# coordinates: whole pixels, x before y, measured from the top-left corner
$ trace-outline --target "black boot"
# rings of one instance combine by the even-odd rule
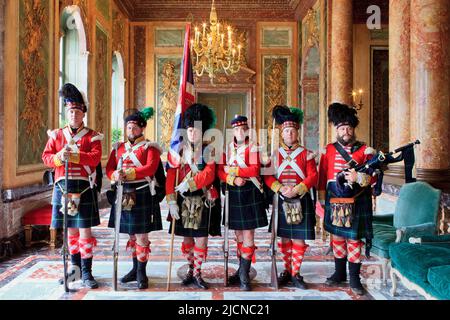
[[[137,268],[138,262],[137,257],[133,257],[132,262],[133,260],[133,266],[131,270],[123,277],[120,279],[121,283],[126,283],[134,281],[138,280],[137,279]]]
[[[82,254],[78,253],[76,254],[70,255],[71,261],[71,265],[67,273],[67,277],[68,281],[74,282],[80,279],[81,273],[81,255]],[[64,279],[62,278],[58,280],[59,284],[64,284]]]
[[[143,262],[138,261],[137,264],[137,277],[138,289],[147,289],[148,287],[148,278],[146,274],[146,269],[147,261]]]
[[[360,273],[361,263],[355,263],[349,262],[349,267],[350,283],[350,287],[353,293],[357,294],[358,295],[364,295],[365,291],[361,283],[360,278]]]
[[[193,282],[198,288],[206,290],[209,288],[208,284],[202,279],[201,274],[202,273],[198,273],[198,274],[193,276]]]
[[[298,273],[294,276],[293,275],[291,279],[295,287],[305,290],[309,288],[308,287],[306,283],[304,281],[302,276]]]
[[[285,270],[282,272],[281,272],[278,278],[278,283],[280,286],[287,285],[291,280],[291,275],[289,271]]]
[[[250,280],[249,274],[252,260],[248,260],[244,258],[241,257],[240,264],[239,272],[240,282],[240,289],[243,291],[251,291]]]
[[[193,278],[193,269],[190,265],[188,269],[188,270],[185,276],[182,280],[182,284],[185,286],[187,286],[192,283],[193,283],[194,279]]]
[[[240,261],[241,259],[239,257],[239,266],[237,270],[236,270],[234,274],[228,277],[228,281],[229,285],[235,285],[240,283],[240,275],[239,277],[240,269]]]
[[[335,256],[335,271],[331,277],[327,278],[325,284],[329,286],[335,286],[347,280],[346,266],[347,258],[336,258]]]
[[[98,284],[97,282],[92,275],[92,262],[93,258],[89,258],[85,259],[81,259],[81,263],[82,277],[83,285],[89,287],[87,288],[93,289],[98,288]]]

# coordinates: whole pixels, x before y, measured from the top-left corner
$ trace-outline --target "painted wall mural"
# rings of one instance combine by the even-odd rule
[[[134,82],[134,105],[129,107],[136,108],[145,106],[146,92],[146,30],[146,26],[134,26],[134,45],[133,49],[134,55]]]
[[[177,101],[179,84],[179,78],[181,63],[181,58],[175,57],[157,57],[157,68],[156,72],[157,76],[157,90],[156,99],[158,110],[157,133],[158,143],[160,143],[164,150],[168,150],[169,148]]]
[[[33,1],[21,0],[19,6],[19,12],[21,24],[19,30],[19,84],[18,115],[19,119],[18,126],[18,166],[40,163],[42,161],[40,156],[47,140],[46,132],[48,120],[48,102],[49,96],[48,92],[49,80],[49,51],[50,47],[49,28],[50,7],[48,1],[37,0]]]
[[[96,0],[96,7],[98,11],[102,14],[105,19],[110,20],[110,0]]]
[[[272,128],[272,118],[271,113],[275,105],[286,104],[290,103],[289,91],[290,83],[288,75],[290,75],[290,57],[270,56],[263,56],[263,75],[264,79],[263,84],[263,89],[264,97],[263,95],[264,117],[264,128]]]
[[[110,147],[109,144],[110,123],[109,112],[110,108],[109,79],[110,79],[108,65],[108,38],[106,34],[98,24],[96,27],[96,47],[95,58],[96,64],[95,99],[96,117],[95,121],[97,130],[105,135],[105,139],[103,141],[103,155],[108,155]]]

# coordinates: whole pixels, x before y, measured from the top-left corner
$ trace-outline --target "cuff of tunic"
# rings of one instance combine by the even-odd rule
[[[136,178],[136,172],[134,168],[129,168],[125,170],[126,178],[126,180],[130,180],[129,181],[137,179]]]
[[[226,180],[227,184],[232,185],[230,186],[234,186],[234,181],[235,177],[231,175],[228,174]]]
[[[358,171],[357,177],[357,181],[356,181],[361,187],[365,187],[369,185],[371,180],[371,176],[367,174],[359,172]]]
[[[325,201],[326,194],[325,190],[319,190],[318,193],[318,197],[319,201]]]
[[[174,193],[170,194],[168,194],[166,195],[166,199],[167,203],[176,203],[176,194]]]
[[[236,167],[229,167],[228,174],[228,175],[235,176],[239,176],[239,167],[235,166]]]
[[[295,192],[299,195],[302,195],[306,193],[307,191],[308,193],[308,187],[302,182],[298,184],[293,188]]]
[[[193,178],[191,178],[187,180],[189,187],[190,192],[195,192],[197,189],[198,191],[198,189],[195,182]]]
[[[274,181],[271,186],[271,190],[276,193],[278,193],[282,186],[282,184],[278,181]]]
[[[56,167],[59,167],[64,165],[64,163],[55,155],[54,154],[53,161]]]

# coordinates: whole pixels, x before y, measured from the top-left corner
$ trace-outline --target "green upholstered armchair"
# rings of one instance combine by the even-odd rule
[[[397,287],[397,279],[401,280],[405,287],[411,290],[415,290],[428,299],[450,299],[450,234],[436,236],[426,236],[415,238],[413,237],[409,238],[409,242],[404,242],[396,243],[390,246],[391,268],[390,274],[392,282],[391,296],[395,296]]]
[[[385,214],[378,216],[374,216],[373,224],[374,234],[374,238],[372,242],[372,252],[383,259],[383,282],[386,283],[387,275],[387,267],[390,259],[389,248],[392,243],[407,242],[410,237],[418,237],[436,235],[437,227],[437,220],[441,191],[434,188],[425,182],[416,182],[406,184],[401,187],[394,214]]]

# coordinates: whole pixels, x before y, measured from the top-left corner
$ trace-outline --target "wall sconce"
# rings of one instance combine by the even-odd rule
[[[363,91],[364,90],[360,89],[357,91],[353,90],[352,93],[352,107],[358,111],[362,109],[363,105],[362,97],[363,93]],[[359,102],[356,101],[360,100],[359,101]]]

